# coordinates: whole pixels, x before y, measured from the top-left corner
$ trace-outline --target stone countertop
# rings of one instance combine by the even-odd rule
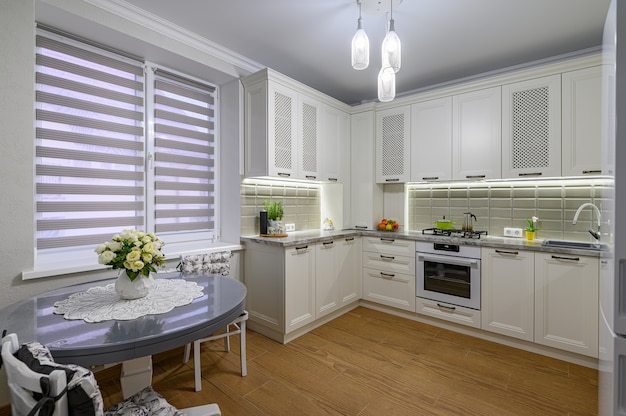
[[[542,246],[543,239],[537,239],[530,241],[523,238],[513,238],[483,235],[479,238],[465,238],[429,235],[424,234],[420,231],[400,231],[396,232],[367,230],[346,229],[333,231],[315,230],[299,231],[288,233],[288,237],[262,237],[258,235],[245,235],[240,237],[242,242],[252,242],[283,247],[299,246],[305,244],[312,244],[323,241],[352,236],[358,236],[405,239],[409,240],[451,244],[459,244],[513,250],[523,250],[597,257],[609,257],[611,249],[603,251],[598,250],[551,247]]]

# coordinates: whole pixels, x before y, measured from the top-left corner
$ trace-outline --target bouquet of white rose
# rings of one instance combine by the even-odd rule
[[[95,251],[98,255],[98,263],[105,265],[112,266],[112,269],[125,269],[130,280],[134,281],[136,277],[142,275],[148,277],[151,272],[156,272],[155,266],[161,266],[165,264],[165,258],[160,249],[166,244],[153,233],[145,233],[141,231],[133,229],[128,229],[114,235],[111,240],[97,246]]]

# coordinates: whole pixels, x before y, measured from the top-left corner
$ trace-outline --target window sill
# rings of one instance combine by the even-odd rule
[[[91,248],[88,252],[74,253],[55,253],[51,255],[43,255],[38,257],[33,271],[23,271],[21,275],[22,280],[27,280],[78,273],[107,270],[107,267],[97,263],[97,257]],[[233,251],[244,250],[244,245],[225,242],[196,242],[176,243],[171,243],[167,245],[166,261],[177,260],[182,255],[189,255],[214,252],[224,250]]]

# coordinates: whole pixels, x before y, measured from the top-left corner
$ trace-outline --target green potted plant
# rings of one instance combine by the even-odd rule
[[[282,202],[270,202],[266,200],[264,203],[264,207],[267,212],[268,224],[268,234],[283,234],[281,219],[282,220],[284,213],[283,209]]]
[[[539,230],[537,223],[539,219],[535,216],[526,219],[527,225],[525,228],[526,236],[528,240],[534,240],[536,232],[537,231]]]

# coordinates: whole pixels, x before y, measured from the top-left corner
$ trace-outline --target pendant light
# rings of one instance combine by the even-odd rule
[[[395,30],[395,26],[393,16],[393,0],[390,0],[390,17],[388,31],[382,43],[382,66],[383,68],[388,66],[393,68],[394,72],[399,72],[401,65],[401,42]]]
[[[351,49],[352,65],[353,69],[358,70],[363,70],[367,68],[369,64],[369,40],[365,32],[362,27],[361,8],[361,1],[357,0],[359,7],[359,14],[357,30],[353,36]]]
[[[392,67],[382,67],[378,75],[378,98],[380,102],[387,102],[392,101],[395,97],[395,92],[396,88],[395,83],[395,72]]]

